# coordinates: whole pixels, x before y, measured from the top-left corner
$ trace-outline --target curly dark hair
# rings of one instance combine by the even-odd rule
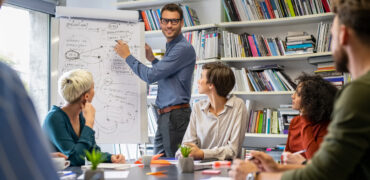
[[[304,109],[304,115],[307,116],[310,121],[314,123],[320,123],[326,121],[331,121],[331,114],[333,110],[335,96],[338,90],[336,87],[329,82],[325,80],[319,75],[309,75],[304,73],[296,79],[300,82],[298,82],[297,90],[299,86],[301,91],[296,93],[301,97],[301,102],[300,106]]]

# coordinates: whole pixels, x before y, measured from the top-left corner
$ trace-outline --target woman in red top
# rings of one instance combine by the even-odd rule
[[[310,75],[304,74],[297,78],[299,81],[296,91],[292,96],[292,108],[300,111],[300,115],[293,118],[290,124],[287,142],[284,155],[284,162],[288,164],[301,164],[307,160],[305,159],[311,159],[316,151],[317,151],[324,137],[327,133],[327,127],[330,121],[330,118],[333,107],[334,99],[337,89],[334,85],[317,75]],[[302,150],[306,152],[298,154],[292,154]]]

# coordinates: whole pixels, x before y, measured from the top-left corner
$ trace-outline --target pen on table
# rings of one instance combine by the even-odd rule
[[[302,150],[292,153],[295,154],[300,154],[306,152],[305,148],[304,150]]]

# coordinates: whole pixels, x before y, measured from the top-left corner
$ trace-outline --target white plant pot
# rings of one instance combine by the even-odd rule
[[[183,173],[190,173],[194,172],[194,162],[193,157],[188,157],[186,158],[180,158],[178,161],[178,165],[177,165],[180,172]]]
[[[95,170],[86,170],[84,178],[84,180],[104,180],[104,171],[99,169]]]

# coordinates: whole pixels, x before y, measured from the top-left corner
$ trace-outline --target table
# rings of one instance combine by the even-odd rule
[[[206,175],[202,174],[202,170],[198,170],[193,173],[180,173],[177,169],[176,165],[152,165],[149,167],[135,167],[128,169],[129,173],[128,178],[126,179],[143,180],[147,179],[150,180],[154,180],[158,179],[163,180],[169,179],[174,180],[172,179],[185,180],[189,180],[196,179],[194,180],[203,179],[207,179],[211,177],[217,176],[218,177],[228,177],[228,168],[219,168],[220,171],[221,169],[221,174],[217,175]],[[72,171],[76,173],[78,178],[82,173],[81,167],[76,166],[72,166],[65,169],[67,171]],[[151,172],[160,171],[164,171],[162,170],[167,171],[164,176],[160,176],[146,175],[146,173]]]

